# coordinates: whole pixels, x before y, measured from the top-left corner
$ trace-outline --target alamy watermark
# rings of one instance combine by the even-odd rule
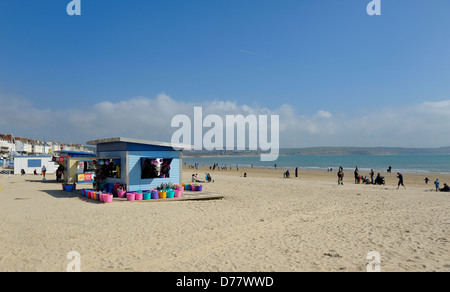
[[[72,260],[67,264],[66,271],[69,272],[80,272],[81,270],[81,256],[79,252],[75,251],[72,251],[67,254],[67,259],[70,260]]]
[[[279,115],[270,115],[270,132],[269,130],[269,115],[248,115],[244,117],[243,115],[225,115],[225,122],[222,117],[218,115],[208,115],[203,118],[203,107],[194,107],[194,112],[193,123],[188,115],[178,115],[172,118],[171,127],[180,128],[172,134],[171,142],[174,147],[178,144],[192,145],[192,136],[193,138],[193,149],[210,151],[215,150],[260,150],[267,153],[261,154],[261,161],[276,161],[279,155]],[[203,134],[204,128],[210,129]],[[270,134],[270,142],[268,139]]]
[[[68,15],[73,16],[75,15],[80,16],[81,14],[81,0],[73,0],[68,3],[66,10]],[[372,16],[375,15],[381,15],[381,0],[373,0],[369,2],[369,3],[366,10],[368,15]]]
[[[67,14],[71,16],[76,15],[81,15],[81,0],[72,0],[72,1],[68,3],[66,10]]]
[[[368,253],[366,259],[370,261],[369,262],[366,267],[366,271],[369,272],[381,272],[381,256],[379,252],[375,251],[372,251]]]
[[[372,0],[367,6],[367,14],[371,16],[376,15],[381,15],[381,0]]]

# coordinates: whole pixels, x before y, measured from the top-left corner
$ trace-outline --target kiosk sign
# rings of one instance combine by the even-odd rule
[[[85,183],[92,182],[94,177],[94,176],[95,175],[91,174],[85,173],[87,174],[78,174],[78,182],[81,183]]]

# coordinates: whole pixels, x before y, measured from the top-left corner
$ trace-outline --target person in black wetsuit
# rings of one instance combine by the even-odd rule
[[[403,179],[403,175],[398,172],[397,173],[397,178],[399,179],[398,184],[397,190],[398,188],[399,190],[400,185],[401,185],[406,189],[405,185],[404,187]]]
[[[376,178],[374,182],[377,185],[383,185],[385,184],[384,177],[381,176],[380,173],[378,173]]]

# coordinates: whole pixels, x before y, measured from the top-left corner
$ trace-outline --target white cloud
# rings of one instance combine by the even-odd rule
[[[0,96],[2,107],[0,115],[0,132],[39,139],[45,136],[49,140],[58,140],[70,143],[83,143],[92,139],[118,136],[151,140],[170,141],[175,129],[169,126],[174,115],[183,114],[193,117],[194,106],[203,106],[203,117],[210,114],[222,116],[241,114],[245,116],[251,114],[280,115],[280,147],[333,146],[391,146],[414,147],[438,147],[450,145],[450,100],[435,102],[425,102],[404,107],[392,107],[365,109],[350,114],[336,113],[320,110],[312,115],[303,115],[290,105],[283,105],[275,109],[261,108],[256,106],[240,105],[234,101],[180,102],[165,94],[160,94],[154,98],[138,97],[117,102],[104,101],[87,108],[75,108],[54,110],[36,107],[32,102],[20,98]]]
[[[325,118],[329,119],[332,118],[332,114],[331,113],[326,111],[321,110],[317,112],[317,116],[321,118]]]

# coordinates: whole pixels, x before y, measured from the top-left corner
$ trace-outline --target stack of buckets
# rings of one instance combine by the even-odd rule
[[[111,203],[113,199],[113,194],[111,193],[107,193],[97,192],[96,190],[88,189],[82,189],[81,192],[82,197],[88,198],[94,200],[95,200],[106,203]]]
[[[116,191],[119,198],[125,198],[129,201],[134,201],[151,200],[171,198],[180,198],[184,190],[197,191],[202,191],[202,185],[192,185],[188,184],[183,186],[176,189],[158,190],[154,189],[150,190],[138,191]],[[81,192],[82,197],[100,201],[106,203],[111,203],[113,199],[113,195],[111,192],[107,193],[98,192],[92,189],[82,189]]]
[[[120,194],[119,193],[119,197],[125,198],[129,201],[134,201],[151,200],[171,198],[180,198],[184,189],[180,188],[178,189],[157,190],[155,189],[151,190],[137,191],[130,191]]]
[[[202,190],[202,185],[195,185],[189,184],[185,184],[184,187],[185,190],[193,191],[197,191],[201,192]]]

